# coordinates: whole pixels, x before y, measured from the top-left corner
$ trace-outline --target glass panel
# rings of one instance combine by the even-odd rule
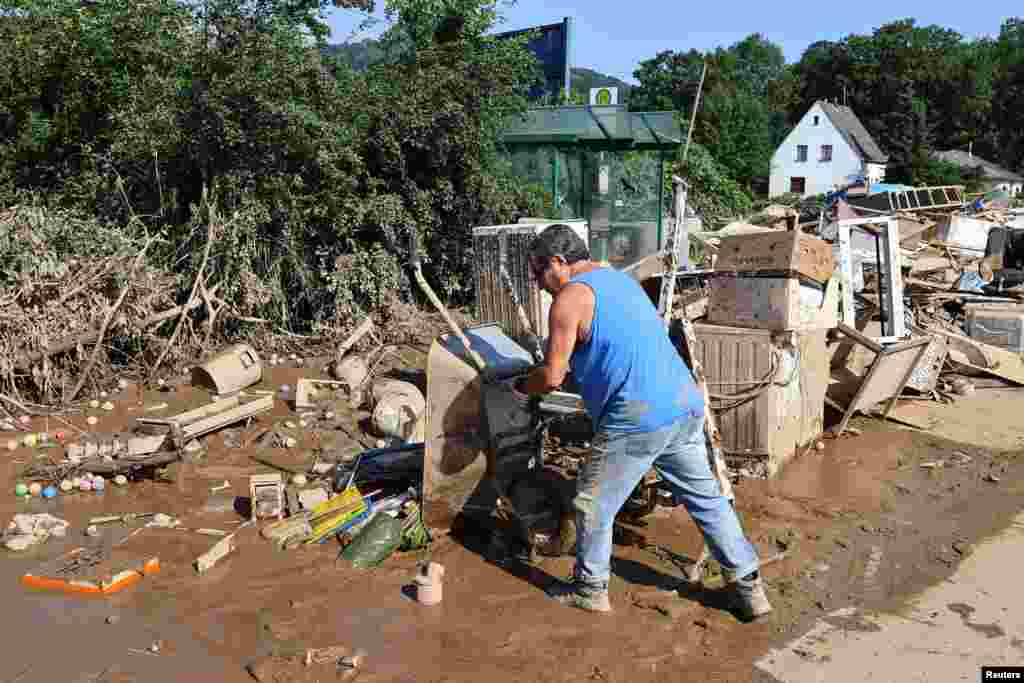
[[[596,260],[605,260],[617,268],[626,266],[658,250],[659,155],[657,151],[632,151],[617,152],[586,152],[584,163],[585,184],[589,195],[585,208],[590,229],[591,253]]]

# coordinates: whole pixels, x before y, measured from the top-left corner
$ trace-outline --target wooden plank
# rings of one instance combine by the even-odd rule
[[[270,411],[273,407],[273,395],[267,395],[236,407],[230,410],[216,414],[182,428],[182,438],[186,441],[197,438],[218,429],[261,413]]]
[[[927,339],[915,340],[914,346],[902,345],[888,349],[874,360],[877,367],[876,375],[873,382],[865,382],[856,408],[863,410],[875,404],[899,396],[910,375],[916,367],[924,350],[931,341]]]
[[[231,553],[237,548],[233,534],[220,540],[205,553],[195,560],[194,566],[198,574],[202,574],[212,568],[222,559]]]
[[[367,334],[373,329],[374,325],[372,318],[367,317],[338,348],[336,358],[339,360],[357,343]]]

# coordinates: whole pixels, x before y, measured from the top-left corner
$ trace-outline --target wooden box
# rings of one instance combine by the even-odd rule
[[[838,324],[839,296],[838,279],[832,278],[827,285],[823,286],[789,277],[767,277],[717,274],[709,280],[709,296],[707,322],[721,325],[777,331],[830,329]]]
[[[722,237],[715,266],[715,271],[739,273],[758,273],[789,277],[799,277],[821,284],[828,282],[836,269],[832,246],[824,240],[795,231],[778,231],[774,232],[738,235]]]
[[[816,440],[823,430],[825,394],[829,381],[829,366],[826,350],[826,331],[776,332],[696,323],[694,330],[697,343],[696,354],[704,370],[723,442],[723,452],[732,464],[759,469],[768,476],[775,476],[798,449]]]
[[[285,505],[284,486],[282,475],[279,471],[275,473],[250,475],[251,520],[275,518],[279,520],[283,518]]]

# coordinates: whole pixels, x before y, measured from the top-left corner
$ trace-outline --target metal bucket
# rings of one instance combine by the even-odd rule
[[[425,400],[418,388],[407,382],[395,380],[384,380],[375,384],[370,392],[373,406],[372,423],[380,436],[399,438],[406,441],[423,441],[425,429],[424,423]]]
[[[260,381],[262,374],[262,362],[256,351],[248,344],[236,344],[225,349],[201,366],[193,368],[191,380],[193,385],[203,387],[220,395],[232,394]]]

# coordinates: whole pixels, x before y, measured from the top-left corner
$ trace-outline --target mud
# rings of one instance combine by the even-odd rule
[[[0,521],[21,510],[48,511],[72,523],[70,536],[22,554],[0,556],[0,592],[10,635],[5,677],[25,674],[19,681],[68,680],[254,680],[248,666],[264,680],[297,681],[334,680],[334,664],[303,666],[304,648],[341,645],[367,651],[357,681],[606,681],[751,680],[752,662],[773,644],[804,629],[821,614],[848,605],[874,610],[902,610],[907,593],[948,576],[969,544],[1001,527],[1020,507],[1024,470],[1014,450],[990,451],[981,439],[954,441],[872,420],[854,420],[862,436],[827,441],[824,452],[811,451],[789,465],[777,481],[742,481],[737,487],[737,505],[746,530],[764,557],[786,549],[786,558],[763,569],[776,612],[767,620],[745,625],[726,610],[714,577],[705,588],[680,587],[681,561],[650,549],[656,545],[692,559],[700,551],[701,539],[684,509],[660,509],[641,524],[625,524],[617,537],[611,590],[614,614],[599,617],[563,607],[546,597],[543,588],[571,572],[572,558],[520,558],[480,536],[440,536],[427,551],[397,555],[375,570],[356,571],[338,561],[336,543],[278,552],[251,527],[238,533],[238,550],[201,577],[190,564],[218,540],[188,530],[202,527],[232,530],[245,518],[233,509],[203,511],[216,496],[248,496],[248,475],[270,470],[251,459],[255,447],[226,447],[224,432],[205,437],[206,455],[195,463],[177,465],[171,482],[141,480],[103,493],[62,496],[49,503],[0,498]],[[91,515],[160,510],[181,519],[183,529],[144,529],[115,550],[118,561],[159,555],[163,571],[118,595],[93,600],[27,591],[16,582],[21,573],[88,540],[80,532]],[[312,448],[346,449],[365,414],[349,413],[345,429],[324,432],[318,442],[310,430],[297,430],[298,448],[273,450],[275,457],[303,468],[312,460]],[[413,602],[410,589],[417,562],[428,558],[446,566],[444,602],[431,608]],[[112,396],[119,410],[102,416],[94,431],[115,431],[141,410],[138,396]],[[232,433],[241,443],[287,419],[297,422],[296,414],[279,400],[273,412]],[[33,452],[25,449],[0,455],[0,478],[9,491]],[[273,368],[262,386],[271,389],[317,372],[308,368]],[[1013,424],[1013,403],[985,404],[990,423]],[[140,404],[195,400],[186,386],[175,394],[142,395]],[[132,530],[114,524],[97,540],[112,546]],[[233,489],[212,495],[209,489],[227,479]],[[163,643],[158,655],[144,653],[155,639]],[[393,365],[416,364],[415,351]],[[85,430],[84,414],[67,418]],[[943,467],[923,469],[921,462],[943,462]],[[104,623],[110,613],[121,617],[117,624]],[[1016,441],[1008,427],[1002,445]]]

